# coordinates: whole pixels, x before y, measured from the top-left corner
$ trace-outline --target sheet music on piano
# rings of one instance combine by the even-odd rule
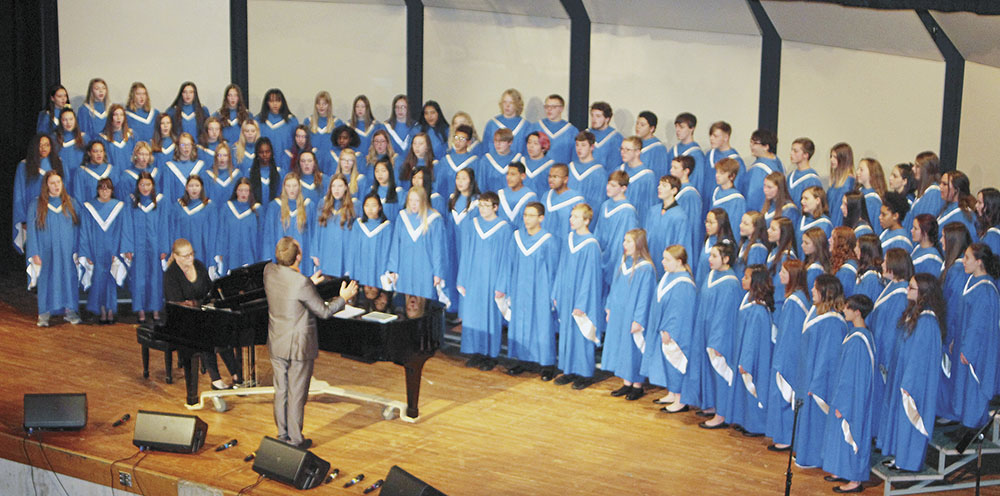
[[[348,304],[344,309],[332,315],[337,318],[346,319],[351,319],[365,313],[365,310]]]

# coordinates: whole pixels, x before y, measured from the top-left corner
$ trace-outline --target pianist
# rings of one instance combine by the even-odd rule
[[[268,347],[274,375],[274,416],[278,431],[278,439],[304,449],[310,448],[312,439],[304,439],[302,433],[304,410],[313,370],[314,361],[318,354],[318,340],[316,324],[316,317],[325,319],[344,308],[346,301],[354,297],[358,290],[356,282],[342,283],[338,296],[328,301],[322,301],[314,285],[323,279],[319,271],[309,279],[298,271],[302,257],[298,242],[287,236],[278,241],[275,251],[276,263],[268,263],[263,272],[263,280],[268,306]]]
[[[212,288],[212,283],[205,265],[196,259],[192,244],[184,238],[179,238],[174,242],[169,265],[164,275],[164,297],[167,302],[194,307],[198,307],[206,297]],[[210,375],[213,390],[228,389],[232,387],[223,381],[219,372],[216,353],[221,356],[235,384],[242,383],[242,366],[234,349],[230,348],[216,348],[214,353],[205,353],[201,355],[206,370]]]

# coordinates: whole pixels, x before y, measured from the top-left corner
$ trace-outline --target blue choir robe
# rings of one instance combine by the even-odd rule
[[[739,424],[750,433],[764,433],[766,428],[773,344],[772,339],[773,334],[772,312],[762,303],[749,300],[748,293],[740,305],[736,325],[734,356],[734,371],[737,376],[734,380],[731,412],[727,417],[727,422]]]
[[[216,213],[216,205],[212,202],[203,203],[197,199],[193,199],[185,207],[179,199],[172,201],[172,210],[169,223],[169,243],[172,247],[173,242],[180,238],[187,239],[193,247],[195,259],[200,261],[208,267],[214,265],[213,258],[216,252],[214,245],[217,238]],[[169,197],[164,199],[169,202]]]
[[[377,121],[367,124],[363,121],[358,121],[358,125],[353,127],[353,128],[360,138],[360,143],[356,151],[360,156],[366,156],[372,139],[375,132],[382,128],[382,125]]]
[[[667,169],[665,173],[656,177],[661,177],[665,174],[669,174],[670,165],[675,158],[682,156],[690,156],[694,158],[695,162],[695,166],[690,175],[689,180],[700,192],[704,201],[709,198],[716,185],[714,170],[710,174],[707,159],[700,147],[696,142],[686,144],[678,143],[668,148],[665,161]],[[708,206],[703,204],[703,208]]]
[[[51,135],[59,129],[60,125],[60,121],[61,109],[54,109],[54,111],[50,111],[49,109],[44,109],[39,112],[36,122],[36,133],[40,134]]]
[[[259,120],[260,126],[260,137],[266,137],[271,141],[275,157],[275,161],[280,153],[293,145],[294,141],[294,130],[299,124],[298,119],[293,115],[289,114],[288,119],[283,119],[280,114],[268,113],[268,116],[260,116]]]
[[[646,379],[640,372],[642,358],[646,348],[645,331],[649,318],[650,296],[656,286],[656,278],[652,263],[645,260],[636,261],[631,256],[619,261],[604,308],[607,321],[601,362],[603,370],[609,371],[626,381],[640,384]],[[633,321],[641,326],[641,330],[635,333],[630,332]]]
[[[564,244],[570,230],[569,219],[571,212],[575,205],[584,202],[584,196],[577,191],[572,189],[568,189],[559,194],[550,189],[544,197],[545,215],[543,222],[543,227],[560,241],[560,245]]]
[[[880,421],[883,417],[883,411],[888,400],[892,363],[899,334],[897,323],[907,305],[906,293],[909,281],[889,282],[874,303],[874,308],[866,320],[867,326],[872,332],[875,341],[876,359],[876,378],[874,391],[873,412],[873,437],[881,437],[881,428]]]
[[[129,128],[134,134],[137,141],[151,143],[154,132],[154,127],[158,121],[159,111],[155,109],[147,111],[140,108],[133,110],[125,110],[127,124]]]
[[[397,186],[402,187],[404,191],[409,191],[412,185],[411,179],[402,179],[402,174],[403,166],[406,156],[404,155],[396,155],[396,162],[394,166],[394,178],[395,176]],[[421,167],[427,167],[428,165],[423,157],[422,157],[417,160],[412,172]],[[438,162],[434,161],[431,165],[436,166]],[[433,192],[433,182],[431,187]],[[504,185],[507,183],[504,179]]]
[[[476,179],[481,192],[494,191],[498,191],[506,186],[506,177],[507,167],[510,163],[521,161],[522,157],[521,153],[515,152],[511,152],[506,155],[499,155],[494,150],[486,153],[475,162],[475,171]],[[397,182],[400,181],[397,174]]]
[[[731,226],[732,231],[736,236],[739,232],[739,225],[743,216],[747,210],[747,204],[745,198],[735,188],[723,189],[720,187],[716,187],[712,195],[711,208],[722,208],[727,212]]]
[[[525,206],[529,203],[538,201],[538,196],[532,189],[522,186],[517,192],[508,187],[502,189],[497,192],[499,197],[499,216],[511,224],[512,229],[524,229],[523,213]]]
[[[557,162],[545,155],[538,159],[533,159],[525,154],[523,161],[525,165],[526,173],[525,185],[534,191],[541,198],[549,190],[548,181],[549,168]]]
[[[868,234],[875,234],[875,232],[871,226],[867,223],[862,220],[854,228],[855,237],[858,238],[863,235]]]
[[[556,344],[556,333],[557,325],[551,302],[551,297],[559,263],[559,248],[558,239],[543,229],[532,235],[522,228],[514,232],[509,250],[507,277],[502,277],[498,289],[509,299],[508,354],[512,359],[535,363],[547,367],[555,365],[557,353]]]
[[[692,342],[697,290],[691,274],[684,271],[664,274],[655,288],[655,297],[650,301],[649,320],[645,327],[645,345],[639,374],[648,378],[650,384],[661,386],[676,394],[684,394],[683,382],[687,373],[689,360],[694,359],[694,354],[701,355],[700,350],[693,349]],[[663,342],[663,332],[669,333],[669,341]]]
[[[275,160],[278,167],[284,170],[291,170],[292,160],[296,155],[306,150],[300,149],[295,145],[293,140],[291,147],[290,146],[279,153],[275,153]],[[313,153],[315,157],[319,157],[318,149],[314,147],[309,150]],[[317,162],[317,169],[319,165]]]
[[[700,291],[695,326],[694,348],[701,357],[694,362],[699,368],[692,370],[689,362],[689,374],[696,373],[700,384],[700,401],[686,400],[682,397],[682,402],[700,405],[703,409],[714,408],[719,415],[727,416],[731,409],[732,388],[735,380],[739,380],[734,354],[734,323],[737,317],[739,303],[743,294],[740,280],[732,270],[718,271],[710,270],[707,275]],[[690,381],[686,381],[683,387],[685,392],[696,387]]]
[[[861,187],[860,192],[864,195],[866,208],[868,215],[869,221],[875,233],[882,232],[882,227],[880,223],[879,216],[883,202],[877,191],[872,188]]]
[[[479,354],[495,357],[499,355],[502,335],[503,321],[499,308],[495,301],[495,294],[501,286],[500,280],[505,277],[506,258],[509,254],[512,232],[511,224],[499,216],[489,221],[477,216],[463,225],[460,231],[462,250],[457,273],[456,285],[460,288],[459,313],[462,323],[461,352],[468,354]]]
[[[387,219],[395,219],[397,215],[403,208],[405,201],[405,192],[402,188],[397,186],[395,190],[396,194],[396,202],[387,202],[388,186],[383,186],[381,185],[376,188],[372,187],[377,193],[383,206],[383,211]]]
[[[140,169],[133,166],[120,172],[119,181],[114,183],[115,197],[123,200],[128,201],[135,191],[137,182],[142,172],[149,172],[153,178],[153,181],[157,191],[161,190],[162,177],[158,168],[152,166],[148,166],[144,169]]]
[[[449,148],[448,143],[448,138],[449,134],[447,125],[444,136],[442,138],[435,129],[428,127],[426,131],[422,130],[422,125],[418,124],[410,128],[408,135],[411,142],[413,137],[422,132],[428,136],[430,146],[435,159],[440,159],[447,153]],[[405,154],[400,153],[401,156],[405,156]],[[367,155],[367,148],[365,152]],[[380,129],[382,128],[380,124]]]
[[[747,171],[745,163],[736,150],[732,148],[724,151],[716,148],[712,148],[705,154],[703,184],[705,187],[704,191],[711,191],[715,187],[714,167],[719,161],[725,158],[731,158],[737,161],[739,165],[739,171],[735,183],[735,187],[746,197],[747,193],[746,188]]]
[[[13,191],[13,203],[12,207],[13,221],[12,239],[15,247],[19,253],[24,253],[25,238],[27,233],[26,226],[29,211],[37,209],[37,203],[41,190],[41,182],[44,175],[51,167],[49,159],[45,158],[40,161],[40,165],[35,176],[31,178],[27,177],[26,162],[22,160],[16,167]],[[64,188],[68,188],[64,183]]]
[[[357,280],[359,284],[376,287],[382,287],[380,278],[387,272],[386,266],[388,259],[392,235],[392,224],[389,220],[370,219],[365,223],[358,217],[351,232],[351,246],[348,253],[348,269],[353,279]]]
[[[233,161],[237,168],[238,168],[248,175],[255,157],[255,143],[246,143],[243,156],[239,158],[235,156],[236,152],[235,143],[232,145]]]
[[[86,308],[97,315],[103,307],[117,313],[117,284],[111,271],[113,257],[118,257],[121,264],[125,257],[121,257],[120,245],[122,237],[122,229],[127,215],[125,203],[120,200],[112,199],[106,203],[95,200],[84,202],[80,213],[79,255],[81,264],[91,277]]]
[[[444,222],[437,211],[428,211],[425,225],[420,216],[401,209],[394,226],[387,267],[389,272],[397,274],[396,290],[404,293],[438,300],[433,281],[435,276],[445,281],[444,251],[440,248],[444,241]]]
[[[784,299],[780,312],[776,312],[775,319],[776,336],[774,342],[768,388],[767,417],[765,432],[776,444],[790,444],[793,432],[794,406],[797,391],[801,391],[799,367],[802,344],[803,326],[809,310],[809,300],[804,291],[797,290]]]
[[[842,264],[834,274],[842,284],[844,298],[847,298],[856,294],[856,286],[858,274],[857,264],[857,260],[847,260]]]
[[[83,103],[76,111],[78,126],[81,132],[87,135],[96,137],[104,129],[107,120],[109,116],[108,107],[104,102],[94,102],[90,104]]]
[[[944,227],[948,224],[958,222],[963,224],[974,240],[977,232],[975,213],[962,211],[957,202],[952,202],[945,205],[943,210],[937,218],[939,232],[943,232]]]
[[[690,183],[683,183],[680,190],[675,197],[675,201],[683,208],[691,225],[689,230],[691,239],[685,246],[689,246],[693,249],[688,252],[689,260],[693,260],[695,257],[694,248],[701,246],[705,238],[705,232],[703,206],[703,199],[697,189]],[[693,274],[698,275],[697,269],[692,265]]]
[[[799,365],[796,396],[804,400],[799,416],[795,434],[796,463],[805,467],[817,467],[822,465],[825,428],[829,416],[834,414],[829,410],[835,383],[835,378],[839,363],[840,346],[847,334],[847,324],[843,317],[834,310],[819,315],[814,305],[807,315],[802,328],[800,361]]]
[[[832,411],[827,417],[822,468],[833,475],[852,481],[866,481],[870,475],[871,463],[871,451],[872,391],[875,378],[874,365],[873,336],[866,328],[851,327],[840,346],[839,369],[835,379],[829,404]]]
[[[608,174],[603,165],[596,162],[596,160],[586,163],[582,163],[575,160],[569,164],[569,179],[568,184],[569,188],[580,192],[583,196],[586,203],[595,209],[603,203],[607,197],[606,190],[608,179]],[[592,229],[595,222],[591,222]]]
[[[196,107],[192,104],[182,104],[179,109],[173,106],[165,111],[171,115],[175,126],[179,125],[182,133],[188,133],[197,140],[200,135],[202,130],[198,123]],[[207,118],[211,114],[207,106],[202,106],[203,115]]]
[[[994,226],[988,228],[979,241],[988,245],[994,254],[1000,253],[1000,226]]]
[[[329,189],[329,183],[333,176],[327,175],[323,175],[320,183],[316,183],[316,174],[301,175],[300,180],[301,191],[304,197],[309,198],[315,205],[319,205]],[[367,192],[370,188],[365,177],[364,175],[358,175],[357,181],[358,193]],[[357,201],[354,201],[358,207]]]
[[[455,188],[455,177],[460,170],[470,167],[476,172],[474,166],[479,157],[472,153],[459,154],[451,150],[436,164],[434,172],[434,191],[446,197],[451,195]]]
[[[566,374],[573,374],[592,378],[595,368],[595,348],[600,343],[605,323],[601,301],[601,283],[600,262],[601,252],[597,238],[590,234],[581,235],[571,231],[563,242],[552,297],[559,321],[558,368]],[[574,308],[585,314],[578,317],[573,315]]]
[[[640,224],[644,223],[646,215],[650,207],[662,203],[657,196],[657,188],[659,183],[659,179],[655,177],[653,171],[649,169],[642,164],[636,167],[631,167],[626,164],[622,164],[616,169],[624,171],[629,175],[629,183],[626,192],[626,198],[631,204],[635,206],[638,214]]]
[[[311,117],[307,117],[303,123],[310,128],[310,142],[315,151],[317,157],[328,153],[331,149],[333,145],[331,138],[333,129],[345,124],[338,118],[334,117],[331,119],[321,115],[317,120],[317,131],[311,131],[312,127]]]
[[[915,273],[927,273],[939,277],[942,272],[943,266],[943,260],[937,247],[923,247],[917,244],[911,253],[911,257]]]
[[[169,161],[173,160],[174,150],[176,145],[170,137],[163,137],[161,143],[161,151],[153,151],[153,165],[157,167],[162,168]]]
[[[459,295],[456,288],[456,283],[459,262],[461,258],[462,226],[479,216],[478,208],[479,202],[477,197],[471,198],[467,196],[459,195],[453,207],[447,210],[448,214],[445,219],[444,246],[445,250],[444,269],[446,273],[445,277],[447,293],[452,304],[447,310],[457,312],[459,301]]]
[[[774,272],[771,276],[774,293],[774,303],[775,311],[774,320],[777,321],[785,298],[785,285],[780,282],[780,275],[781,265],[784,261],[797,259],[797,254],[792,250],[786,250],[783,254],[778,252],[779,248],[776,246],[768,254],[765,263],[769,270]]]
[[[937,389],[940,375],[936,367],[928,365],[937,364],[942,351],[941,336],[936,315],[931,310],[924,310],[919,317],[913,333],[908,335],[903,331],[899,340],[897,366],[892,372],[892,378],[886,394],[888,400],[884,414],[884,427],[879,431],[878,446],[885,455],[895,456],[895,463],[901,470],[920,471],[924,465],[927,444],[932,437],[935,423]]]
[[[961,298],[961,323],[959,334],[956,338],[955,360],[952,364],[952,377],[954,384],[954,398],[953,403],[957,418],[968,428],[977,429],[988,421],[988,403],[997,391],[998,353],[1000,346],[1000,296],[993,280],[988,276],[970,276],[964,286]],[[963,354],[968,364],[961,363]]]
[[[84,202],[97,197],[97,186],[100,179],[107,178],[111,178],[113,185],[119,181],[119,169],[115,166],[109,163],[98,164],[88,163],[86,165],[82,165],[75,170],[72,182],[72,190],[69,190],[74,198],[79,202]]]
[[[790,195],[797,207],[801,208],[801,195],[806,189],[813,186],[823,188],[821,179],[814,169],[810,168],[803,170],[795,169],[788,174],[787,180],[787,184]],[[839,204],[835,207],[839,210],[840,206]],[[878,211],[875,216],[877,219]]]
[[[855,180],[854,176],[849,176],[846,180],[843,185],[839,187],[832,185],[826,190],[828,204],[830,207],[830,214],[831,222],[838,226],[842,224],[843,220],[843,215],[840,207],[842,204],[844,195],[848,192],[854,190]]]
[[[397,121],[395,125],[386,121],[382,123],[382,128],[386,130],[390,137],[390,144],[397,155],[405,155],[409,149],[412,137],[410,134],[410,126],[404,121]]]
[[[163,270],[161,260],[165,260],[171,252],[167,230],[169,219],[169,204],[164,202],[163,194],[158,194],[155,204],[150,196],[141,196],[137,206],[130,202],[122,228],[121,252],[133,253],[128,275],[128,283],[132,301],[133,312],[144,311],[161,311],[164,305],[163,284]]]
[[[214,141],[216,142],[211,142],[206,145],[199,144],[196,146],[198,159],[211,166],[215,160],[215,152],[220,141]],[[235,167],[231,156],[230,158],[230,166]]]
[[[117,131],[111,138],[103,133],[99,135],[99,139],[104,145],[107,156],[107,162],[121,167],[125,167],[132,162],[132,157],[135,146],[138,141],[134,133],[130,132],[128,136],[123,136],[121,131]]]
[[[747,210],[761,210],[765,199],[763,191],[764,180],[767,175],[773,172],[784,172],[784,167],[779,158],[758,157],[747,169],[747,177],[745,182]]]
[[[317,221],[311,238],[313,244],[311,250],[311,255],[319,260],[319,268],[325,274],[337,277],[347,275],[354,276],[350,273],[349,264],[352,235],[351,231],[354,227],[353,220],[341,227],[340,218],[342,206],[341,201],[335,199],[333,212],[326,222],[325,226],[318,222],[319,212],[323,207],[323,203],[309,203],[317,207],[316,215]]]
[[[78,146],[72,134],[61,132],[55,137],[61,144],[59,151],[59,156],[63,165],[64,171],[64,183],[68,180],[72,179],[73,171],[80,166],[84,159],[85,155],[85,149]],[[88,143],[88,136],[83,136],[83,143]]]
[[[37,297],[38,313],[62,314],[65,308],[75,313],[79,306],[79,282],[75,259],[77,255],[79,226],[73,224],[71,217],[65,215],[60,198],[49,197],[45,225],[44,229],[36,227],[37,209],[30,209],[28,213],[25,255],[29,260],[35,256],[40,257],[42,263],[37,280]],[[85,215],[76,200],[70,199],[77,215],[81,217]]]
[[[194,160],[182,161],[169,160],[164,164],[163,169],[162,192],[167,199],[172,202],[184,196],[186,189],[186,185],[188,178],[192,175],[204,176],[203,171],[212,168],[201,160]],[[205,183],[206,194],[208,194],[208,185]]]
[[[640,161],[653,171],[656,178],[669,174],[670,170],[670,163],[667,159],[667,148],[657,137],[650,137],[649,139],[643,140],[640,155]],[[692,184],[698,189],[702,184],[694,183],[692,179]]]
[[[692,243],[692,218],[688,217],[684,209],[678,203],[674,203],[664,211],[662,204],[653,206],[648,208],[645,217],[645,222],[641,225],[646,231],[648,245],[651,256],[655,258],[661,257],[664,250],[671,245],[677,244],[684,247],[690,261],[695,254],[695,247]],[[656,271],[658,275],[664,274],[661,265]]]
[[[270,258],[272,262],[276,262],[274,251],[278,242],[282,237],[289,236],[295,239],[300,245],[301,252],[300,273],[311,276],[316,270],[312,258],[317,255],[313,253],[314,244],[313,239],[315,229],[317,225],[314,204],[307,198],[300,200],[288,199],[289,217],[287,227],[282,223],[281,214],[282,201],[281,197],[271,200],[270,205],[264,213],[261,228],[262,237],[261,254]],[[300,230],[297,224],[297,214],[298,208],[305,208],[307,213],[305,225]],[[332,272],[331,275],[341,275]]]
[[[220,257],[222,270],[218,272],[223,277],[234,269],[261,261],[267,258],[261,251],[261,244],[256,240],[260,239],[260,220],[258,216],[256,205],[252,207],[248,202],[226,201],[221,203],[218,213],[218,235],[216,239],[216,256]]]
[[[796,226],[796,245],[801,247],[803,234],[810,229],[817,227],[823,230],[823,231],[828,239],[833,231],[834,226],[827,215],[823,215],[818,218],[815,218],[810,214],[804,212]]]
[[[854,294],[862,294],[868,297],[872,302],[876,301],[884,288],[880,273],[873,269],[869,269],[859,276],[856,283]]]
[[[595,142],[593,154],[597,161],[609,168],[608,173],[612,172],[614,164],[619,164],[621,161],[620,149],[624,138],[614,127],[608,126],[601,130],[588,129],[595,137]]]
[[[226,140],[230,145],[235,146],[235,144],[239,139],[241,132],[241,123],[239,122],[236,109],[228,109],[226,117],[217,112],[213,113],[212,115],[220,119],[222,126],[222,138]],[[256,121],[252,113],[248,111],[248,119]]]
[[[818,262],[811,262],[807,267],[807,272],[806,276],[807,280],[807,288],[811,291],[813,287],[814,283],[818,276],[826,273],[826,271],[822,264]]]
[[[902,248],[908,253],[913,252],[913,244],[909,235],[909,229],[900,227],[902,228],[892,230],[886,229],[879,236],[881,242],[883,253],[893,248]]]
[[[695,265],[698,268],[693,270],[698,288],[702,287],[710,271],[709,261],[710,251],[713,246],[717,243],[717,236],[712,235],[707,237],[702,241]],[[693,259],[693,256],[689,256],[689,260]]]
[[[793,226],[797,226],[801,219],[801,213],[798,207],[796,207],[794,203],[787,203],[781,207],[780,214],[776,212],[777,206],[773,203],[772,203],[765,214],[765,224],[769,226],[775,217],[775,216],[788,218],[792,223]]]
[[[554,122],[544,117],[534,125],[534,130],[543,133],[548,137],[550,144],[546,156],[558,163],[568,163],[576,158],[575,147],[575,139],[579,131],[575,126],[565,120]],[[605,162],[597,162],[603,164]]]
[[[231,168],[219,170],[218,175],[213,171],[211,167],[206,167],[201,174],[206,194],[211,201],[220,207],[232,197],[235,186],[238,180],[245,175],[239,169]]]
[[[283,178],[284,174],[281,168],[277,170],[277,176],[272,178],[270,175],[270,167],[261,167],[260,171],[261,193],[261,198],[255,198],[255,201],[260,204],[263,210],[259,212],[262,216],[272,205],[273,200],[277,198],[271,198],[270,187],[271,181],[279,181]],[[283,185],[279,185],[277,189],[277,195],[279,196]],[[244,173],[250,178],[249,169]],[[272,250],[266,250],[261,253],[267,253]]]
[[[748,266],[759,264],[766,264],[768,253],[767,246],[763,243],[759,242],[749,243],[744,239],[737,253],[736,259],[733,264],[733,270],[738,275],[742,275]]]
[[[945,205],[944,201],[941,197],[939,184],[935,183],[927,187],[922,196],[912,201],[911,207],[901,224],[906,233],[910,233],[914,220],[918,215],[926,213],[936,217]],[[976,231],[972,230],[970,234]]]
[[[602,273],[603,289],[606,290],[610,286],[622,260],[624,235],[630,230],[639,227],[637,214],[635,208],[625,200],[618,201],[608,198],[595,213],[596,223],[594,234],[598,240],[602,251]]]
[[[511,130],[514,136],[511,146],[511,152],[515,154],[522,154],[526,153],[526,145],[527,135],[531,133],[532,124],[520,116],[516,116],[508,118],[500,114],[489,120],[484,127],[482,135],[484,147],[483,154],[489,153],[496,156],[496,151],[493,141],[494,135],[497,130],[506,128]],[[485,191],[480,184],[481,190]]]
[[[962,366],[959,361],[962,332],[961,326],[963,321],[963,293],[970,276],[964,272],[964,259],[959,257],[947,271],[943,273],[942,292],[947,307],[946,318],[946,333],[944,338],[936,415],[952,421],[959,421],[961,409],[955,402],[956,391],[955,387],[958,376],[956,369]]]

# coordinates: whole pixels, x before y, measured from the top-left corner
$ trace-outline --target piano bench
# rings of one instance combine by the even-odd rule
[[[176,349],[171,343],[153,337],[154,331],[152,327],[144,326],[137,326],[137,341],[141,346],[141,353],[143,365],[143,378],[149,378],[149,350],[152,349],[164,352],[164,360],[166,375],[165,383],[169,384],[173,384],[172,368],[173,370],[173,353]]]

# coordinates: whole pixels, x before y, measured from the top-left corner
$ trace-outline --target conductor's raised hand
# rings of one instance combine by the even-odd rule
[[[356,281],[352,280],[349,283],[342,281],[341,286],[339,293],[340,298],[341,298],[345,301],[351,300],[358,292],[358,286]]]
[[[324,280],[324,276],[321,270],[317,269],[315,273],[311,276],[310,275],[310,279],[314,285],[318,285],[319,284]]]

